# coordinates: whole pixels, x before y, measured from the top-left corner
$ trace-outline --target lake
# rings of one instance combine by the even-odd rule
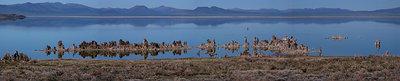
[[[59,40],[63,40],[65,47],[72,47],[72,43],[78,44],[84,41],[96,41],[105,42],[113,40],[117,41],[121,39],[129,41],[133,43],[141,43],[145,37],[150,42],[155,42],[159,43],[164,42],[171,43],[175,40],[187,41],[189,46],[194,47],[206,42],[207,39],[215,39],[217,45],[222,45],[234,40],[243,45],[245,35],[251,41],[255,36],[262,40],[271,40],[271,36],[275,35],[279,38],[285,36],[293,36],[298,40],[296,41],[312,48],[322,48],[322,56],[352,56],[357,55],[361,56],[374,55],[382,55],[388,50],[391,55],[400,55],[400,38],[396,36],[400,35],[400,18],[254,18],[250,19],[238,18],[169,18],[86,18],[57,18],[33,17],[15,21],[0,21],[0,55],[3,56],[8,50],[12,54],[17,50],[26,54],[33,59],[107,59],[165,59],[188,58],[209,58],[212,56],[202,53],[206,52],[198,49],[187,50],[187,53],[177,54],[170,52],[160,53],[156,55],[131,54],[127,56],[112,55],[112,56],[75,54],[66,52],[62,55],[56,53],[47,54],[41,51],[34,51],[37,49],[45,49],[46,45],[55,46]],[[223,57],[226,52],[228,57],[238,56],[244,49],[232,53],[229,50],[219,49],[214,57]],[[326,39],[338,35],[348,37],[348,39],[338,40]],[[374,45],[375,41],[381,39],[381,48],[378,50]],[[265,51],[265,54],[272,55],[278,55],[269,51]],[[310,53],[309,56],[318,56],[318,53]],[[199,51],[203,54],[199,55],[195,54]]]

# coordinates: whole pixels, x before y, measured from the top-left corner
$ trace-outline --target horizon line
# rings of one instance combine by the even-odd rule
[[[269,8],[263,8],[253,9],[237,8],[226,8],[220,7],[213,5],[215,6],[198,6],[195,8],[190,9],[184,8],[179,8],[173,7],[162,5],[154,7],[149,7],[146,5],[139,5],[141,4],[136,5],[132,5],[132,7],[125,8],[117,7],[94,7],[79,3],[73,3],[57,2],[35,2],[37,3],[31,2],[27,2],[23,3],[7,4],[0,4],[1,5],[17,5],[30,3],[32,4],[49,3],[53,3],[70,4],[77,4],[86,6],[91,8],[102,9],[102,8],[109,9],[127,9],[132,8],[138,6],[145,6],[147,8],[153,8],[164,7],[168,7],[178,9],[189,10],[193,10],[200,7],[208,7],[206,8],[216,7],[224,9],[228,9],[230,10],[234,9],[251,10],[256,10],[269,9],[273,9],[281,11],[295,9],[319,9],[323,8],[336,9],[342,9],[352,11],[373,11],[380,10],[382,9],[368,10],[355,10],[343,8],[326,7],[310,8],[289,8],[285,9]],[[399,7],[385,8],[381,8],[383,9],[387,9],[400,8],[400,5]]]

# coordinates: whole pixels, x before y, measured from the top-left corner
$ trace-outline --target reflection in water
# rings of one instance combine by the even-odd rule
[[[345,23],[353,21],[371,21],[376,22],[396,24],[400,24],[400,20],[397,18],[270,18],[262,19],[257,18],[253,19],[231,18],[224,19],[222,18],[218,18],[214,19],[214,18],[191,19],[177,18],[179,19],[159,18],[126,18],[122,19],[106,18],[100,18],[102,19],[94,18],[27,18],[16,22],[10,21],[0,22],[1,25],[10,25],[28,27],[79,27],[91,25],[112,25],[125,24],[129,24],[136,27],[145,27],[149,25],[169,26],[177,24],[181,24],[185,23],[190,24],[194,24],[198,26],[216,26],[229,23],[250,23],[273,24],[279,23],[298,24],[336,24]]]
[[[71,51],[74,57],[77,53],[78,54],[83,58],[85,58],[90,57],[94,59],[95,58],[98,56],[109,57],[117,57],[118,54],[120,59],[121,58],[125,56],[128,56],[132,54],[136,55],[140,55],[143,56],[143,59],[147,59],[147,58],[149,54],[152,56],[156,56],[161,53],[164,54],[167,52],[172,52],[172,54],[177,55],[181,55],[183,51],[184,55],[185,54],[187,53],[187,49],[173,49],[169,50],[161,50],[163,51],[157,50],[134,50],[136,51],[122,50],[119,51],[115,50],[100,50],[82,51]],[[53,54],[55,54],[57,53],[58,58],[61,60],[65,52],[71,52],[69,51],[53,51]],[[45,51],[47,55],[50,55],[52,53],[49,51]]]
[[[15,21],[20,20],[22,19],[11,18],[13,19],[1,18],[0,17],[0,22],[11,21]]]

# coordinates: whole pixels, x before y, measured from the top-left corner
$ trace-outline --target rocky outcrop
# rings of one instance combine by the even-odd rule
[[[247,41],[247,36],[244,37],[245,44],[244,42],[243,48],[249,48],[249,43]]]
[[[7,53],[3,56],[2,61],[11,62],[26,62],[30,60],[30,58],[26,55],[22,53],[18,53],[18,51],[14,51],[16,52],[14,54],[10,56],[9,52],[5,52]]]
[[[206,53],[203,54],[207,54],[211,57],[215,56],[216,55],[217,55],[216,51],[218,47],[216,44],[215,39],[212,41],[209,39],[206,40],[208,41],[204,44],[203,42],[200,46],[195,47],[198,49],[202,50],[206,50]]]
[[[248,56],[251,56],[251,53],[250,55],[249,50],[245,50],[241,53],[240,54],[239,56],[241,57],[246,56],[244,57]]]
[[[235,52],[233,51],[238,51],[242,45],[240,45],[237,41],[231,40],[233,41],[227,44],[221,45],[220,48],[225,48],[223,49],[229,50],[233,53]]]
[[[59,39],[58,44],[58,48],[57,46],[58,50],[64,50],[65,49],[63,44],[61,39],[60,41]]]
[[[10,60],[11,58],[9,52],[7,50],[6,54],[2,57],[2,60]]]
[[[388,49],[385,54],[382,56],[390,56]]]
[[[195,47],[200,49],[207,48],[217,48],[217,46],[215,40],[211,41],[210,39],[207,39],[207,42],[205,44],[203,43],[199,46]]]
[[[254,40],[254,45],[251,47],[256,48],[258,48],[266,50],[269,50],[278,54],[297,54],[295,55],[302,54],[300,55],[308,54],[309,52],[309,48],[306,46],[302,44],[298,45],[297,42],[297,41],[292,35],[290,38],[287,36],[283,37],[279,39],[276,38],[276,36],[272,36],[272,40],[270,42],[267,40],[261,40],[263,41],[260,45],[258,42],[258,38],[255,37]]]
[[[253,46],[258,46],[259,42],[259,39],[256,37],[254,37],[253,42]]]
[[[380,46],[381,44],[380,40],[376,40],[376,43],[375,41],[374,45],[376,48],[376,49],[380,50]]]
[[[348,37],[345,37],[340,35],[338,36],[332,36],[331,39],[333,40],[337,40],[348,39]]]

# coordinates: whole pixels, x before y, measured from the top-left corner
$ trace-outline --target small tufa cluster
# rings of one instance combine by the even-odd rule
[[[334,40],[339,40],[339,41],[343,39],[348,39],[348,37],[345,37],[340,35],[338,36],[332,36],[331,39]]]
[[[385,54],[382,56],[390,56],[388,49]]]
[[[217,48],[217,46],[215,40],[215,39],[212,41],[209,39],[208,38],[206,44],[202,43],[201,45],[196,47],[197,48],[201,48],[199,49],[206,48]]]
[[[26,55],[22,53],[18,53],[18,51],[14,51],[16,52],[14,54],[10,56],[9,52],[5,52],[7,53],[3,56],[2,60],[4,61],[19,62],[25,61],[25,62],[30,60],[30,58]]]
[[[273,35],[272,38],[273,39],[269,42],[268,40],[262,40],[261,44],[256,36],[253,41],[253,46],[251,47],[256,48],[265,49],[274,51],[285,54],[307,54],[309,53],[309,49],[308,47],[303,45],[303,44],[298,45],[297,42],[297,41],[292,35],[290,38],[287,36],[283,37],[279,39],[275,38],[277,37]]]
[[[239,51],[239,50],[241,46],[237,41],[231,40],[233,41],[227,44],[223,44],[225,45],[220,46],[220,48],[225,48],[223,49],[230,50],[233,54],[234,52],[235,51]]]
[[[381,43],[380,40],[376,40],[376,43],[375,41],[374,45],[376,48],[376,49],[380,50]]]
[[[233,41],[227,44],[225,44],[219,47],[223,48],[239,48],[241,46],[237,41],[231,40]]]
[[[201,45],[196,47],[197,48],[202,50],[206,50],[206,53],[203,54],[207,54],[211,57],[214,57],[216,54],[217,56],[216,49],[217,48],[219,47],[217,46],[215,40],[212,41],[209,39],[208,38],[206,44],[202,43]]]
[[[63,44],[61,39],[60,41],[59,39],[58,43],[58,47],[56,47],[60,50],[64,50],[65,49]]]
[[[244,37],[245,45],[244,43],[243,48],[249,48],[249,43],[247,41],[247,36]]]
[[[82,43],[78,45],[79,47],[79,49],[97,49],[112,48],[117,47],[117,45],[116,41],[111,41],[98,44],[96,40],[95,42],[94,40],[90,42],[83,41]],[[125,42],[120,40],[119,45],[122,46],[126,43]],[[127,43],[129,43],[128,41]],[[75,47],[74,45],[73,47]]]

